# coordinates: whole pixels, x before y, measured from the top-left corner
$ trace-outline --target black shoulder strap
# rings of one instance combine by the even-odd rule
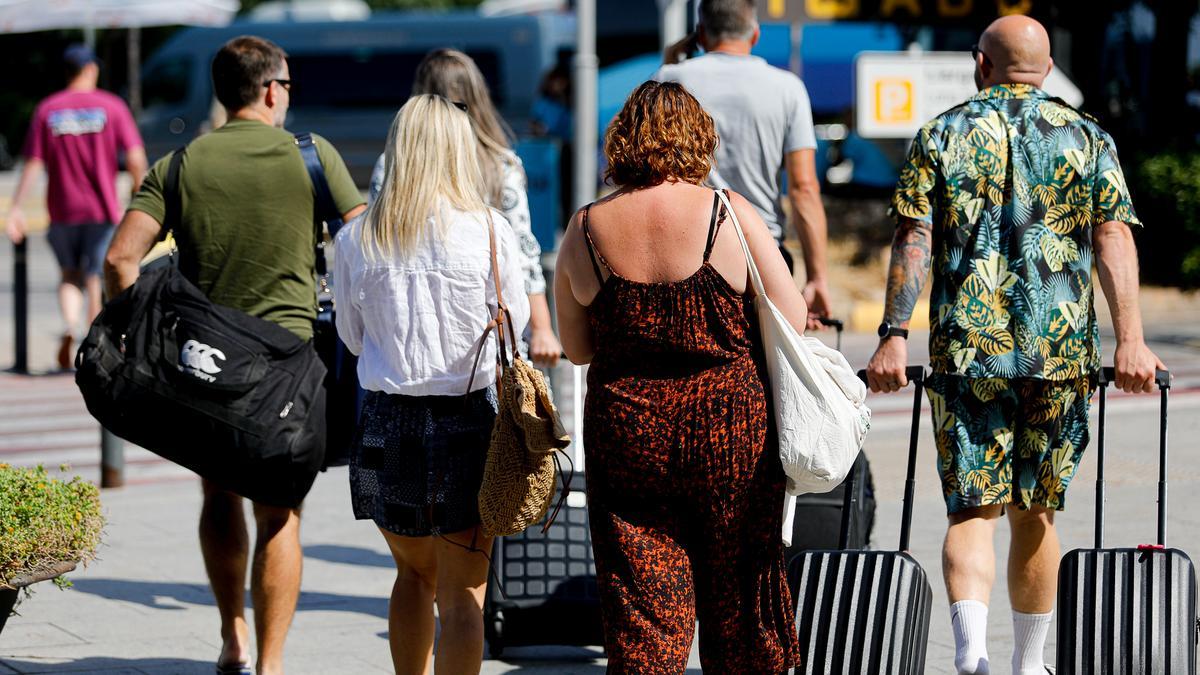
[[[721,223],[725,220],[722,211],[722,206],[719,195],[714,191],[712,212],[706,242],[706,247],[704,252],[703,261],[708,262],[710,258]]]
[[[164,219],[162,225],[164,231],[173,231],[179,226],[181,215],[180,176],[181,164],[187,149],[186,145],[175,150],[169,161],[167,173],[163,188],[164,210]]]
[[[307,132],[294,135],[312,185],[314,200],[314,226],[316,253],[316,265],[318,276],[324,276],[327,272],[327,265],[324,253],[324,238],[321,228],[322,222],[326,225],[332,238],[334,237],[343,225],[341,214],[336,207],[312,134]]]

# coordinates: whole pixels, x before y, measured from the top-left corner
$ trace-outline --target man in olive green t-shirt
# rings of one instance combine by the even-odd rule
[[[316,311],[312,186],[293,136],[282,128],[291,94],[286,54],[271,41],[245,35],[228,41],[213,58],[212,75],[216,97],[228,111],[229,123],[189,144],[179,172],[180,222],[174,230],[181,272],[214,302],[275,322],[304,339],[311,339]],[[200,544],[221,620],[222,650],[217,661],[218,670],[233,672],[249,667],[250,643],[243,608],[249,539],[243,515],[241,497],[204,480],[204,501],[200,521]],[[258,642],[258,673],[274,673],[283,671],[283,646],[299,593],[302,554],[299,539],[299,510],[254,504],[258,535],[251,578]],[[163,234],[164,186],[170,156],[160,159],[146,177],[117,230],[105,261],[105,282],[110,298],[132,285],[137,278],[140,260]],[[313,137],[336,205],[347,220],[364,210],[363,200],[337,151],[322,138]]]

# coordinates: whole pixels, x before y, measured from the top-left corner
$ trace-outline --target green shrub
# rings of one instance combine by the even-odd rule
[[[1200,152],[1181,152],[1173,151],[1147,157],[1134,171],[1134,207],[1146,228],[1137,235],[1143,280],[1153,283],[1191,288],[1200,288]]]
[[[95,556],[104,524],[97,487],[77,476],[64,481],[51,477],[43,467],[24,469],[0,464],[0,588],[9,587],[7,583],[17,577],[42,572],[57,563],[68,561],[90,562]],[[67,584],[66,580],[57,582],[62,586]]]

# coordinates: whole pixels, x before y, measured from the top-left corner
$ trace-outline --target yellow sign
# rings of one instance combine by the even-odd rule
[[[970,26],[1010,14],[1024,14],[1043,18],[1047,17],[1052,0],[755,0],[760,20],[773,22],[840,21],[894,21],[913,22],[931,25],[951,25]]]
[[[973,0],[939,0],[937,9],[940,16],[949,18],[954,17],[965,17],[971,14],[973,7]]]
[[[807,15],[813,19],[822,20],[828,20],[847,19],[855,16],[860,12],[859,0],[805,0],[805,8]],[[772,5],[784,5],[783,0],[771,0]],[[775,16],[784,16],[782,11]]]
[[[912,17],[922,17],[922,8],[919,0],[883,0],[881,7],[881,14],[885,17],[889,18],[895,15],[898,9],[902,9]]]
[[[891,77],[878,79],[875,83],[874,117],[876,122],[884,124],[906,124],[914,121],[914,89],[912,79]]]
[[[1030,14],[1033,10],[1033,0],[998,0],[997,4],[999,12],[1002,16],[1017,14]]]

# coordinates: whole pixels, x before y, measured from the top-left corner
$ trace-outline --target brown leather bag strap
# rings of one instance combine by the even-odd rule
[[[520,360],[520,354],[516,347],[517,338],[507,306],[503,299],[502,288],[494,226],[490,211],[487,214],[489,237],[489,241],[493,279],[495,286],[498,305],[498,311],[495,319],[498,324],[498,334],[500,345],[500,352],[499,357],[503,367],[508,367],[510,350],[513,360]],[[506,350],[506,340],[503,328],[505,323],[508,327],[509,335],[512,341]]]
[[[509,354],[511,348],[512,359],[519,359],[520,355],[515,346],[516,337],[510,314],[503,299],[501,278],[499,267],[494,225],[489,209],[487,219],[492,275],[497,297],[497,311],[495,316],[487,325],[480,339],[473,365],[467,393],[470,393],[487,339],[492,330],[497,330],[498,348],[498,370],[501,372],[510,365]],[[513,340],[512,348],[508,346],[504,328],[505,323]]]
[[[493,319],[492,321],[488,323],[479,341],[472,367],[467,389],[466,394],[470,394],[473,390],[473,381],[477,373],[483,350],[490,332],[497,327],[497,321]]]

